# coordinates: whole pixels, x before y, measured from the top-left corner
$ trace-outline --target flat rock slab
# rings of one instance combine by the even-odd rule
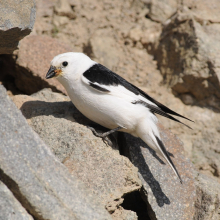
[[[13,193],[22,205],[27,209],[29,213],[33,215],[35,219],[52,219],[50,220],[63,219],[67,220],[82,219],[86,220],[91,219],[112,219],[105,209],[96,199],[76,176],[70,175],[65,166],[60,163],[45,144],[33,130],[29,126],[26,120],[7,95],[3,86],[0,86],[0,105],[1,109],[0,114],[0,173],[0,179]]]
[[[17,200],[13,195],[11,191],[8,189],[6,185],[4,185],[0,180],[0,220],[4,220],[8,219],[13,220],[33,220],[32,216],[27,213],[27,212]]]
[[[17,49],[18,42],[24,37],[30,33],[32,29],[34,24],[36,11],[35,6],[35,1],[33,0],[22,0],[24,1],[16,0],[9,0],[5,1],[1,1],[0,4],[0,54],[9,54],[13,53],[14,50]]]
[[[137,173],[137,168],[132,165],[128,158],[120,155],[118,150],[114,149],[95,136],[93,134],[84,124],[88,124],[92,122],[85,118],[74,106],[70,101],[64,101],[70,99],[58,93],[53,93],[51,90],[45,89],[31,96],[18,95],[14,97],[13,100],[27,119],[30,125],[39,135],[51,149],[53,152],[68,169],[73,174],[79,179],[84,182],[89,189],[110,213],[113,213],[123,201],[123,196],[126,194],[140,189],[142,185]]]
[[[160,126],[160,131],[162,139],[167,149],[173,156],[171,157],[183,180],[183,184],[182,185],[173,172],[169,165],[163,163],[163,161],[141,140],[130,135],[126,134],[124,135],[126,144],[129,149],[130,157],[132,162],[139,170],[139,177],[141,178],[144,190],[148,201],[152,209],[151,215],[152,219],[162,220],[166,219],[173,220],[180,220],[191,219],[195,211],[194,205],[196,197],[196,191],[193,173],[194,169],[189,160],[185,158],[183,148],[181,142],[171,133]]]

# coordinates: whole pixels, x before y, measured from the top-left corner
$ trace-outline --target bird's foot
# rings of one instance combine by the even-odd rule
[[[93,133],[95,136],[102,138],[104,138],[113,133],[116,131],[120,130],[121,129],[123,128],[119,126],[119,127],[116,128],[103,133],[100,133],[96,132],[96,130],[92,127],[88,127]]]
[[[88,125],[88,127],[93,133],[96,137],[98,137],[102,138],[102,139],[107,137],[108,133],[107,135],[105,134],[109,132],[102,133],[98,133],[93,127],[89,127]]]
[[[111,146],[111,142],[107,139],[108,133],[109,132],[102,133],[98,133],[93,127],[89,127],[88,125],[88,127],[93,133],[96,137],[98,137],[102,138],[103,142],[108,146],[108,145]]]
[[[115,132],[116,131],[120,130],[122,127],[118,127],[116,128],[103,133],[98,133],[93,127],[89,127],[88,125],[88,127],[93,133],[96,137],[98,137],[102,138],[104,143],[110,146],[111,146],[111,144],[109,140],[108,141],[107,136]]]

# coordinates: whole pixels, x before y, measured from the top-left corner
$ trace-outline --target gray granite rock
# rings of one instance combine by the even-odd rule
[[[72,174],[85,183],[90,190],[96,197],[99,202],[111,213],[115,212],[123,202],[124,195],[140,189],[142,186],[137,174],[137,168],[134,167],[128,158],[120,155],[117,149],[117,136],[112,136],[109,140],[114,148],[103,142],[101,138],[97,138],[85,125],[90,125],[92,122],[85,118],[73,105],[66,96],[57,93],[53,93],[50,89],[45,89],[29,97],[22,95],[15,96],[13,100],[21,110],[23,114],[27,119],[30,125],[39,135],[51,149],[53,152]],[[117,215],[116,219],[120,219],[120,215]],[[121,214],[126,215],[122,211]]]
[[[125,145],[129,150],[127,153],[134,165],[138,168],[140,177],[143,185],[143,193],[149,206],[149,211],[151,219],[163,220],[165,219],[174,220],[178,219],[179,220],[191,219],[195,210],[194,205],[196,197],[196,191],[193,173],[194,169],[189,160],[185,158],[183,148],[181,142],[173,134],[166,130],[160,125],[160,131],[162,139],[168,151],[172,155],[171,157],[183,180],[183,184],[181,184],[173,172],[169,165],[165,164],[144,142],[139,139],[125,133]]]
[[[0,149],[0,173],[1,171],[0,179],[13,193],[22,205],[30,213],[37,219],[49,219],[53,220],[60,219],[86,219],[112,219],[102,205],[96,201],[96,197],[93,196],[84,185],[74,174],[70,175],[66,167],[61,164],[35,132],[29,127],[26,120],[21,113],[7,96],[4,88],[0,85],[0,138],[1,142]]]
[[[30,216],[27,212],[17,200],[13,195],[11,191],[0,181],[0,220],[7,220],[5,219],[12,220],[33,220],[32,216]]]
[[[32,29],[34,24],[36,11],[35,6],[35,1],[33,0],[25,0],[21,1],[17,0],[8,0],[6,1],[1,1],[0,4],[0,54],[10,54],[16,49],[17,49],[18,42],[24,37],[30,33]]]
[[[219,220],[220,218],[220,183],[213,179],[205,175],[200,174],[195,172],[196,178],[196,194],[195,211],[194,220]]]
[[[215,134],[215,126],[217,127],[220,123],[220,119],[213,120],[213,118],[211,124],[206,124],[206,126],[210,129],[205,129],[202,133],[201,137],[196,138],[192,143],[193,150],[192,151],[192,155],[191,159],[195,166],[197,170],[206,175],[211,176],[220,182],[219,178],[220,176],[220,149],[219,151],[220,143],[220,137],[219,133]]]

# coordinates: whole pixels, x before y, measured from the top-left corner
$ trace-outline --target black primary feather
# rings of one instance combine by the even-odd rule
[[[179,178],[181,185],[183,182],[176,168],[167,152],[167,151],[162,141],[156,136],[155,135],[156,141],[157,139],[158,144],[166,157],[167,157],[168,160],[173,167],[176,173]]]
[[[193,129],[187,125],[183,123],[177,119],[168,114],[162,110],[158,107],[147,103],[141,100],[137,100],[137,101],[132,102],[132,104],[140,104],[145,106],[145,107],[149,108],[152,113],[155,113],[168,118],[175,121],[180,123],[191,129]]]
[[[180,117],[181,117],[190,121],[193,122],[193,121],[173,111],[159,102],[154,99],[137,87],[130,83],[120,76],[107,68],[104,66],[100,64],[95,64],[86,71],[83,74],[83,76],[93,83],[97,82],[98,84],[103,85],[111,85],[115,86],[120,85],[124,86],[127,89],[132,92],[136,95],[140,95],[157,105],[162,111],[161,112],[161,116],[163,111],[165,115],[170,114]],[[180,121],[168,115],[168,118],[181,123]],[[188,127],[190,126],[185,125]],[[182,123],[182,124],[186,125],[183,123]]]

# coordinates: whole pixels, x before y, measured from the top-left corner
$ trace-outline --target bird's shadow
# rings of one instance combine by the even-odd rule
[[[35,101],[28,101],[24,103],[23,104],[20,108],[21,111],[25,118],[28,119],[35,117],[44,115],[47,116],[51,115],[57,118],[64,118],[71,121],[77,122],[81,124],[86,125],[91,122],[91,121],[79,112],[72,103],[71,101],[53,102],[41,101],[37,100]]]
[[[111,147],[115,149],[114,145],[118,145],[119,150],[121,155],[128,157],[138,169],[144,180],[148,184],[152,191],[156,199],[158,206],[161,207],[165,204],[170,204],[170,201],[163,191],[158,181],[155,179],[146,162],[141,151],[141,147],[140,146],[147,148],[154,158],[158,160],[160,164],[165,164],[157,155],[156,153],[143,142],[138,138],[136,138],[128,134],[125,134],[120,132],[116,132],[116,136],[115,134],[110,135],[109,139],[113,143]],[[20,109],[25,118],[28,119],[35,117],[44,115],[48,116],[51,115],[57,118],[64,118],[68,120],[73,121],[86,126],[91,126],[98,130],[98,131],[105,132],[109,129],[104,128],[101,126],[93,122],[80,113],[70,101],[57,102],[37,101],[28,101],[23,104]],[[127,145],[126,136],[124,135],[128,135],[135,150],[135,156],[138,157],[138,163],[132,161],[131,155],[131,151]],[[141,145],[139,143],[141,141]]]
[[[128,157],[131,161],[138,169],[145,182],[149,185],[159,207],[163,207],[165,203],[166,204],[169,205],[170,201],[166,194],[163,191],[161,187],[159,182],[154,178],[154,176],[149,168],[148,164],[146,163],[146,159],[145,159],[141,150],[141,146],[142,147],[146,148],[153,157],[161,164],[165,165],[165,164],[157,155],[155,151],[153,150],[145,143],[139,138],[133,137],[133,136],[129,134],[121,133],[119,136],[119,144],[122,148],[122,154]],[[127,144],[131,145],[128,148]]]
[[[47,116],[51,115],[56,118],[66,118],[64,119],[69,120],[72,122],[76,122],[85,126],[88,128],[92,127],[93,128],[99,133],[101,133],[109,131],[109,129],[105,128],[98,124],[85,117],[82,113],[78,111],[71,101],[56,102],[52,102],[42,101],[37,100],[35,101],[28,101],[24,103],[23,104],[20,108],[21,111],[25,118],[28,119],[35,117],[44,115]],[[113,133],[108,136],[105,143],[106,143],[110,146],[115,150],[119,148],[117,140],[117,133]]]

